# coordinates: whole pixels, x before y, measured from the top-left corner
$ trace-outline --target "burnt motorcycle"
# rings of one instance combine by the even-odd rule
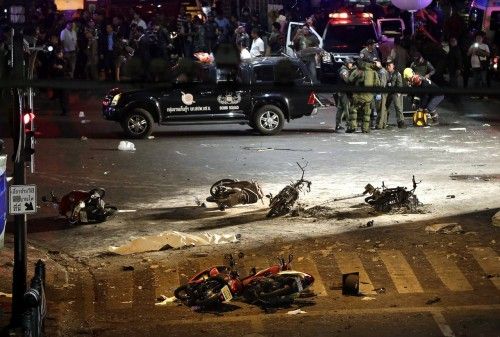
[[[205,199],[209,202],[215,202],[218,206],[219,210],[223,211],[227,208],[233,207],[239,204],[248,204],[255,203],[259,200],[263,201],[263,193],[261,188],[257,182],[253,181],[239,181],[235,179],[222,179],[213,184],[210,189],[210,196]]]
[[[104,200],[105,192],[104,188],[95,188],[88,191],[74,190],[63,196],[60,200],[51,191],[50,200],[46,196],[42,197],[42,202],[50,202],[56,205],[58,206],[59,214],[65,217],[71,225],[82,223],[97,223],[106,221],[108,217],[115,213],[118,208],[106,204]]]
[[[270,194],[270,209],[268,213],[267,212],[267,217],[276,217],[285,215],[289,213],[298,199],[300,194],[305,184],[307,187],[307,192],[310,192],[311,183],[312,182],[304,179],[305,169],[307,167],[307,163],[303,168],[298,162],[297,164],[302,172],[301,178],[294,183],[293,182],[284,188],[274,197]]]
[[[366,185],[364,194],[369,194],[369,196],[365,198],[365,202],[371,205],[376,211],[383,212],[389,212],[395,208],[405,208],[411,211],[415,211],[420,204],[418,198],[414,193],[418,184],[415,180],[415,175],[412,179],[413,187],[410,191],[406,189],[408,188],[399,186],[394,188],[387,188],[383,182],[381,188],[375,188],[370,184]]]

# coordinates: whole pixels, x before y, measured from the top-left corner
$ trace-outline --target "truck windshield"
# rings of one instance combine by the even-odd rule
[[[373,25],[328,25],[323,42],[325,50],[332,53],[359,53],[366,43],[367,39],[377,39]]]

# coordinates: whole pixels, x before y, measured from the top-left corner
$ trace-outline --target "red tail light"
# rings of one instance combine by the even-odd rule
[[[314,105],[316,102],[317,101],[316,96],[314,92],[311,92],[308,99],[308,103],[306,104],[310,105]]]
[[[25,125],[29,124],[35,117],[35,115],[34,114],[30,112],[31,113],[25,113],[23,116],[23,121]]]

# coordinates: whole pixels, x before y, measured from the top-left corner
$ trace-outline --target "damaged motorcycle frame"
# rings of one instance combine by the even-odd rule
[[[206,202],[215,202],[218,206],[219,210],[223,211],[227,208],[233,207],[240,204],[248,204],[257,203],[259,199],[263,203],[263,199],[264,195],[260,186],[256,181],[239,181],[236,179],[222,179],[213,184],[210,189],[210,196],[206,198]]]
[[[369,196],[365,198],[365,202],[371,205],[376,211],[383,212],[389,212],[395,208],[405,208],[411,211],[415,211],[420,204],[417,197],[414,193],[418,184],[415,180],[415,175],[412,179],[413,187],[411,190],[407,190],[407,187],[403,187],[387,188],[382,181],[382,188],[375,188],[370,184],[366,185],[363,195],[369,194]]]

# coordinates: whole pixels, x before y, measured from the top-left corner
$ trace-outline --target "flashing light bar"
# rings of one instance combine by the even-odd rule
[[[369,13],[358,13],[352,14],[345,12],[341,12],[339,13],[330,13],[329,16],[330,19],[348,19],[354,16],[355,17],[367,18],[371,19],[373,18],[373,14]]]

